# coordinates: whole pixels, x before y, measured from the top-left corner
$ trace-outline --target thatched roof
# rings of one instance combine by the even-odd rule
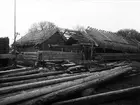
[[[53,35],[57,32],[61,35],[62,35],[63,39],[64,38],[65,41],[66,39],[64,37],[59,30],[60,29],[54,29],[52,30],[47,30],[44,32],[45,31],[41,31],[33,33],[29,33],[24,36],[18,40],[17,39],[16,45],[18,46],[22,46],[25,45],[23,46],[29,45],[27,46],[31,45],[35,45],[40,44],[45,41],[47,40]]]
[[[74,39],[77,43],[78,44],[91,44],[91,43],[95,45],[97,45],[96,41],[95,41],[92,39],[91,39],[89,35],[88,36],[86,31],[79,31],[66,29],[65,31],[67,34],[68,36],[69,34],[69,38],[67,42],[69,43],[69,42],[72,44],[74,42],[70,42],[72,40]]]
[[[100,30],[93,28],[87,28],[83,33],[79,35],[79,34],[74,35],[70,36],[75,39],[80,41],[81,43],[83,42],[85,43],[86,41],[85,40],[89,41],[87,42],[91,42],[95,44],[95,46],[97,46],[101,48],[107,48],[117,50],[129,52],[137,52],[139,51],[140,53],[140,50],[137,42],[132,41],[132,40],[121,36],[111,32],[103,31],[105,30]],[[85,41],[81,40],[81,39],[85,39],[83,40]]]

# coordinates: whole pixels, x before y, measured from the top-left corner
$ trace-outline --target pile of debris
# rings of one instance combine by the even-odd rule
[[[50,70],[53,71],[67,71],[69,73],[83,72],[81,71],[85,72],[88,71],[88,68],[85,63],[84,65],[82,64],[77,64],[73,62],[71,62],[68,60],[45,60],[43,61],[39,61],[35,63],[35,67],[39,67],[40,69],[43,68],[41,69],[47,68],[49,72]]]
[[[54,105],[80,105],[101,104],[105,104],[110,102],[114,102],[114,100],[126,99],[127,96],[131,97],[132,94],[138,94],[140,90],[140,86],[139,88],[140,83],[135,83],[130,82],[131,85],[128,85],[128,80],[132,80],[133,76],[135,78],[138,77],[140,72],[137,68],[139,64],[140,63],[134,62],[116,62],[97,65],[96,66],[95,62],[93,67],[89,69],[84,65],[77,65],[73,63],[67,62],[68,63],[61,62],[57,63],[53,61],[49,61],[48,65],[55,65],[55,67],[58,64],[62,66],[64,70],[52,71],[51,71],[47,68],[41,68],[25,67],[21,67],[14,69],[9,68],[11,69],[6,68],[5,70],[1,70],[0,73],[0,105],[45,105],[45,104],[49,105],[53,104]],[[75,72],[75,68],[77,71],[79,72]],[[132,81],[134,82],[136,80],[135,79]],[[85,71],[81,70],[84,69]],[[117,90],[120,89],[122,90]]]

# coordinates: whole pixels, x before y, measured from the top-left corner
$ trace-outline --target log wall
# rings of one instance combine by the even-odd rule
[[[94,58],[98,60],[100,59],[109,60],[138,60],[139,62],[140,58],[140,54],[138,53],[97,53],[97,56]]]
[[[44,60],[66,60],[75,61],[83,59],[82,58],[82,54],[80,53],[68,52],[54,51],[40,51],[39,54],[39,56],[40,54],[39,59]]]
[[[38,53],[36,52],[23,52],[19,54],[18,53],[17,60],[18,64],[20,64],[28,66],[33,66],[38,59]]]
[[[68,52],[54,51],[40,51],[38,52],[23,52],[21,53],[17,56],[18,62],[23,64],[27,65],[31,66],[29,65],[34,65],[36,61],[41,60],[63,60],[76,61],[74,62],[81,60],[82,60],[82,54],[80,53]]]

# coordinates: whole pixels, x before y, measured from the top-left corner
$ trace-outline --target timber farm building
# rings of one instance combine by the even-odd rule
[[[138,54],[140,51],[140,42],[138,40],[124,37],[120,35],[115,33],[102,30],[99,30],[94,28],[88,27],[87,29],[82,32],[77,31],[67,30],[69,32],[66,32],[71,34],[71,35],[69,39],[67,40],[67,44],[70,45],[81,45],[83,54],[84,55],[83,57],[85,60],[100,59],[108,60],[129,59],[139,60],[140,59],[138,55]]]
[[[27,34],[17,41],[16,44],[17,50],[23,52],[21,51],[26,52],[32,52],[42,50],[48,50],[50,49],[52,44],[59,45],[64,45],[66,41],[66,39],[59,30],[55,29],[51,31],[46,32],[48,33],[43,33],[42,31],[34,34],[31,33]]]
[[[140,45],[137,41],[133,39],[129,39],[120,35],[110,32],[104,31],[105,30],[100,30],[93,28],[87,28],[86,30],[82,32],[77,31],[76,30],[74,35],[73,33],[69,39],[68,38],[67,44],[70,45],[77,44],[90,45],[90,47],[93,45],[95,49],[93,49],[97,51],[95,52],[106,53],[104,52],[111,53],[119,53],[117,52],[122,53],[124,52],[129,53],[135,53],[140,52]]]
[[[37,51],[50,50],[54,50],[61,51],[63,47],[63,49],[69,48],[71,50],[69,51],[74,50],[75,47],[78,50],[82,50],[83,46],[89,47],[90,49],[93,47],[94,47],[94,51],[101,53],[123,53],[123,52],[130,53],[135,53],[140,52],[140,44],[137,40],[124,37],[120,35],[111,32],[103,31],[105,30],[100,30],[93,28],[89,27],[91,28],[87,28],[84,32],[72,30],[67,29],[63,32],[58,29],[56,29],[49,31],[44,34],[42,31],[35,34],[27,34],[20,39],[16,42],[17,49],[20,51],[29,52]],[[69,39],[66,39],[65,34],[70,36]]]
[[[73,60],[77,58],[79,60],[85,60],[102,59],[102,58],[106,60],[129,59],[130,58],[136,59],[140,59],[138,56],[138,54],[140,51],[140,45],[138,41],[134,39],[127,38],[120,35],[116,34],[115,33],[102,30],[100,30],[93,28],[89,27],[83,31],[80,31],[65,29],[63,32],[59,30],[60,29],[50,31],[44,34],[45,33],[41,32],[34,34],[28,34],[24,36],[16,42],[16,44],[18,51],[23,52],[35,52],[40,51],[42,57],[39,57],[44,60],[50,59],[61,59],[61,60],[73,58]],[[74,52],[70,54],[73,56],[72,58],[68,52]],[[66,35],[70,36],[69,37],[69,39],[66,39]],[[52,53],[51,51],[60,51],[58,52],[54,52]],[[69,55],[69,56],[65,57],[64,58],[65,55]],[[43,51],[49,51],[44,53]],[[59,53],[63,53],[62,55]],[[76,53],[76,57],[74,55],[75,55]],[[61,57],[59,56],[60,54],[61,56]]]

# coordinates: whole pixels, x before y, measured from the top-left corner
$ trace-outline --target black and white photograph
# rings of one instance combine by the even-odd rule
[[[140,105],[140,0],[0,0],[0,105]]]

